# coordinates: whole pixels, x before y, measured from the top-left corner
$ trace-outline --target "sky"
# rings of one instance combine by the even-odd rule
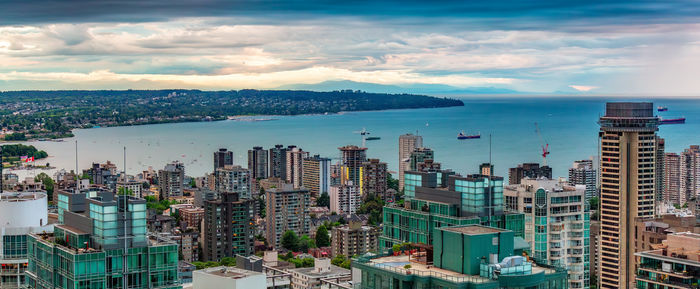
[[[108,1],[4,1],[0,3],[0,90],[101,89],[151,89],[188,88],[208,90],[297,88],[328,88],[328,82],[339,87],[354,83],[371,84],[373,89],[398,88],[410,93],[454,93],[494,91],[519,94],[665,96],[700,97],[700,1],[584,1],[572,0],[514,1],[298,1],[142,0]]]

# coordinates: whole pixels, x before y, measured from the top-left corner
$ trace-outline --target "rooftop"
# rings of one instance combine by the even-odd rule
[[[258,275],[262,275],[262,273],[237,268],[233,267],[219,266],[221,267],[212,267],[197,271],[199,272],[210,275],[226,278],[235,279],[239,279]]]
[[[319,277],[323,278],[329,276],[348,275],[352,274],[350,270],[333,265],[330,266],[330,271],[322,272],[318,272],[315,267],[311,267],[291,269],[289,271],[301,274],[312,277]]]
[[[453,271],[411,261],[407,255],[400,255],[398,256],[389,256],[374,258],[369,261],[369,265],[377,267],[386,270],[402,274],[409,274],[424,277],[431,277],[445,280],[456,283],[483,283],[494,282],[494,280],[476,275],[468,275]],[[554,269],[536,266],[532,266],[532,274],[537,274],[543,272],[546,274],[551,274],[557,271]],[[405,265],[410,265],[409,269],[404,268]]]
[[[34,191],[32,192],[4,192],[0,193],[0,202],[18,202],[36,200],[46,197],[46,193],[41,191]]]
[[[469,226],[454,226],[450,227],[442,228],[442,230],[456,232],[469,235],[477,235],[495,233],[504,232],[508,231],[501,229],[492,227],[488,227],[479,225],[471,225]]]

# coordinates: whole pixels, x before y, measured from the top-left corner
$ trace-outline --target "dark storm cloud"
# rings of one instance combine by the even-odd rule
[[[0,4],[0,25],[13,25],[55,23],[114,22],[142,22],[161,21],[181,17],[247,17],[251,21],[272,23],[288,21],[341,16],[359,17],[379,21],[413,21],[437,24],[449,17],[450,22],[508,29],[576,28],[580,25],[679,23],[696,19],[700,14],[700,1],[692,0],[670,1],[585,1],[547,0],[543,1],[523,0],[493,1],[312,1],[303,0],[287,1],[269,1],[175,0],[165,1],[143,0],[104,1],[80,0],[68,1],[41,0],[37,1],[11,1]]]

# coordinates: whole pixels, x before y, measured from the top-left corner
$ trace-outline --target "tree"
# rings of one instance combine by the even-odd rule
[[[288,250],[293,251],[297,251],[298,249],[299,242],[299,238],[294,231],[289,230],[284,233],[282,237],[281,243],[282,247],[287,249]]]
[[[221,266],[225,266],[230,267],[236,266],[236,259],[232,257],[223,257],[220,262],[219,262]]]
[[[309,248],[315,248],[316,246],[315,242],[307,235],[305,235],[300,238],[298,247],[299,251],[306,252],[308,252]]]
[[[382,223],[382,215],[384,203],[380,197],[376,195],[368,195],[365,201],[358,210],[359,214],[370,214],[368,221],[371,225],[376,225]]]
[[[591,197],[593,198],[589,199],[589,205],[591,210],[597,210],[599,205],[599,201],[598,197]]]
[[[117,191],[117,194],[120,195],[126,195],[130,196],[133,195],[133,190],[129,189],[125,187],[119,187]]]
[[[321,225],[317,230],[315,240],[316,238],[316,242],[315,242],[318,247],[326,247],[330,246],[330,240],[327,228],[323,225]]]
[[[335,256],[335,257],[331,259],[331,264],[336,265],[334,266],[339,266],[347,259],[343,254],[339,254]]]
[[[36,182],[40,182],[43,184],[45,191],[46,189],[47,195],[51,198],[53,198],[54,186],[54,182],[52,178],[45,173],[43,172],[34,177]]]
[[[323,192],[317,199],[316,201],[316,205],[319,207],[325,207],[330,208],[330,198],[328,193],[327,192]]]
[[[393,177],[390,173],[387,173],[387,184],[388,188],[393,189],[398,192],[399,192],[399,180],[394,178]]]

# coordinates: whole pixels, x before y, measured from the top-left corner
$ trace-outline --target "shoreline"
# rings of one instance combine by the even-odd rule
[[[285,115],[275,114],[259,114],[241,115],[227,116],[224,118],[217,118],[194,120],[189,119],[185,120],[178,120],[136,123],[123,124],[113,125],[96,125],[92,127],[77,127],[70,130],[71,136],[52,138],[33,137],[20,141],[13,140],[9,141],[1,140],[0,144],[16,144],[32,142],[63,142],[67,139],[75,137],[75,130],[90,129],[113,127],[124,127],[150,125],[164,124],[181,123],[219,122],[222,121],[248,121],[252,122],[263,121],[274,121],[279,120],[277,117],[313,116],[328,115],[341,115],[350,113],[387,111],[402,110],[430,109],[460,107],[466,105],[462,105],[431,107],[407,108],[398,108],[371,110],[359,110],[332,112],[296,114]],[[259,120],[250,120],[240,119],[248,117],[260,117],[269,118],[271,119]]]

